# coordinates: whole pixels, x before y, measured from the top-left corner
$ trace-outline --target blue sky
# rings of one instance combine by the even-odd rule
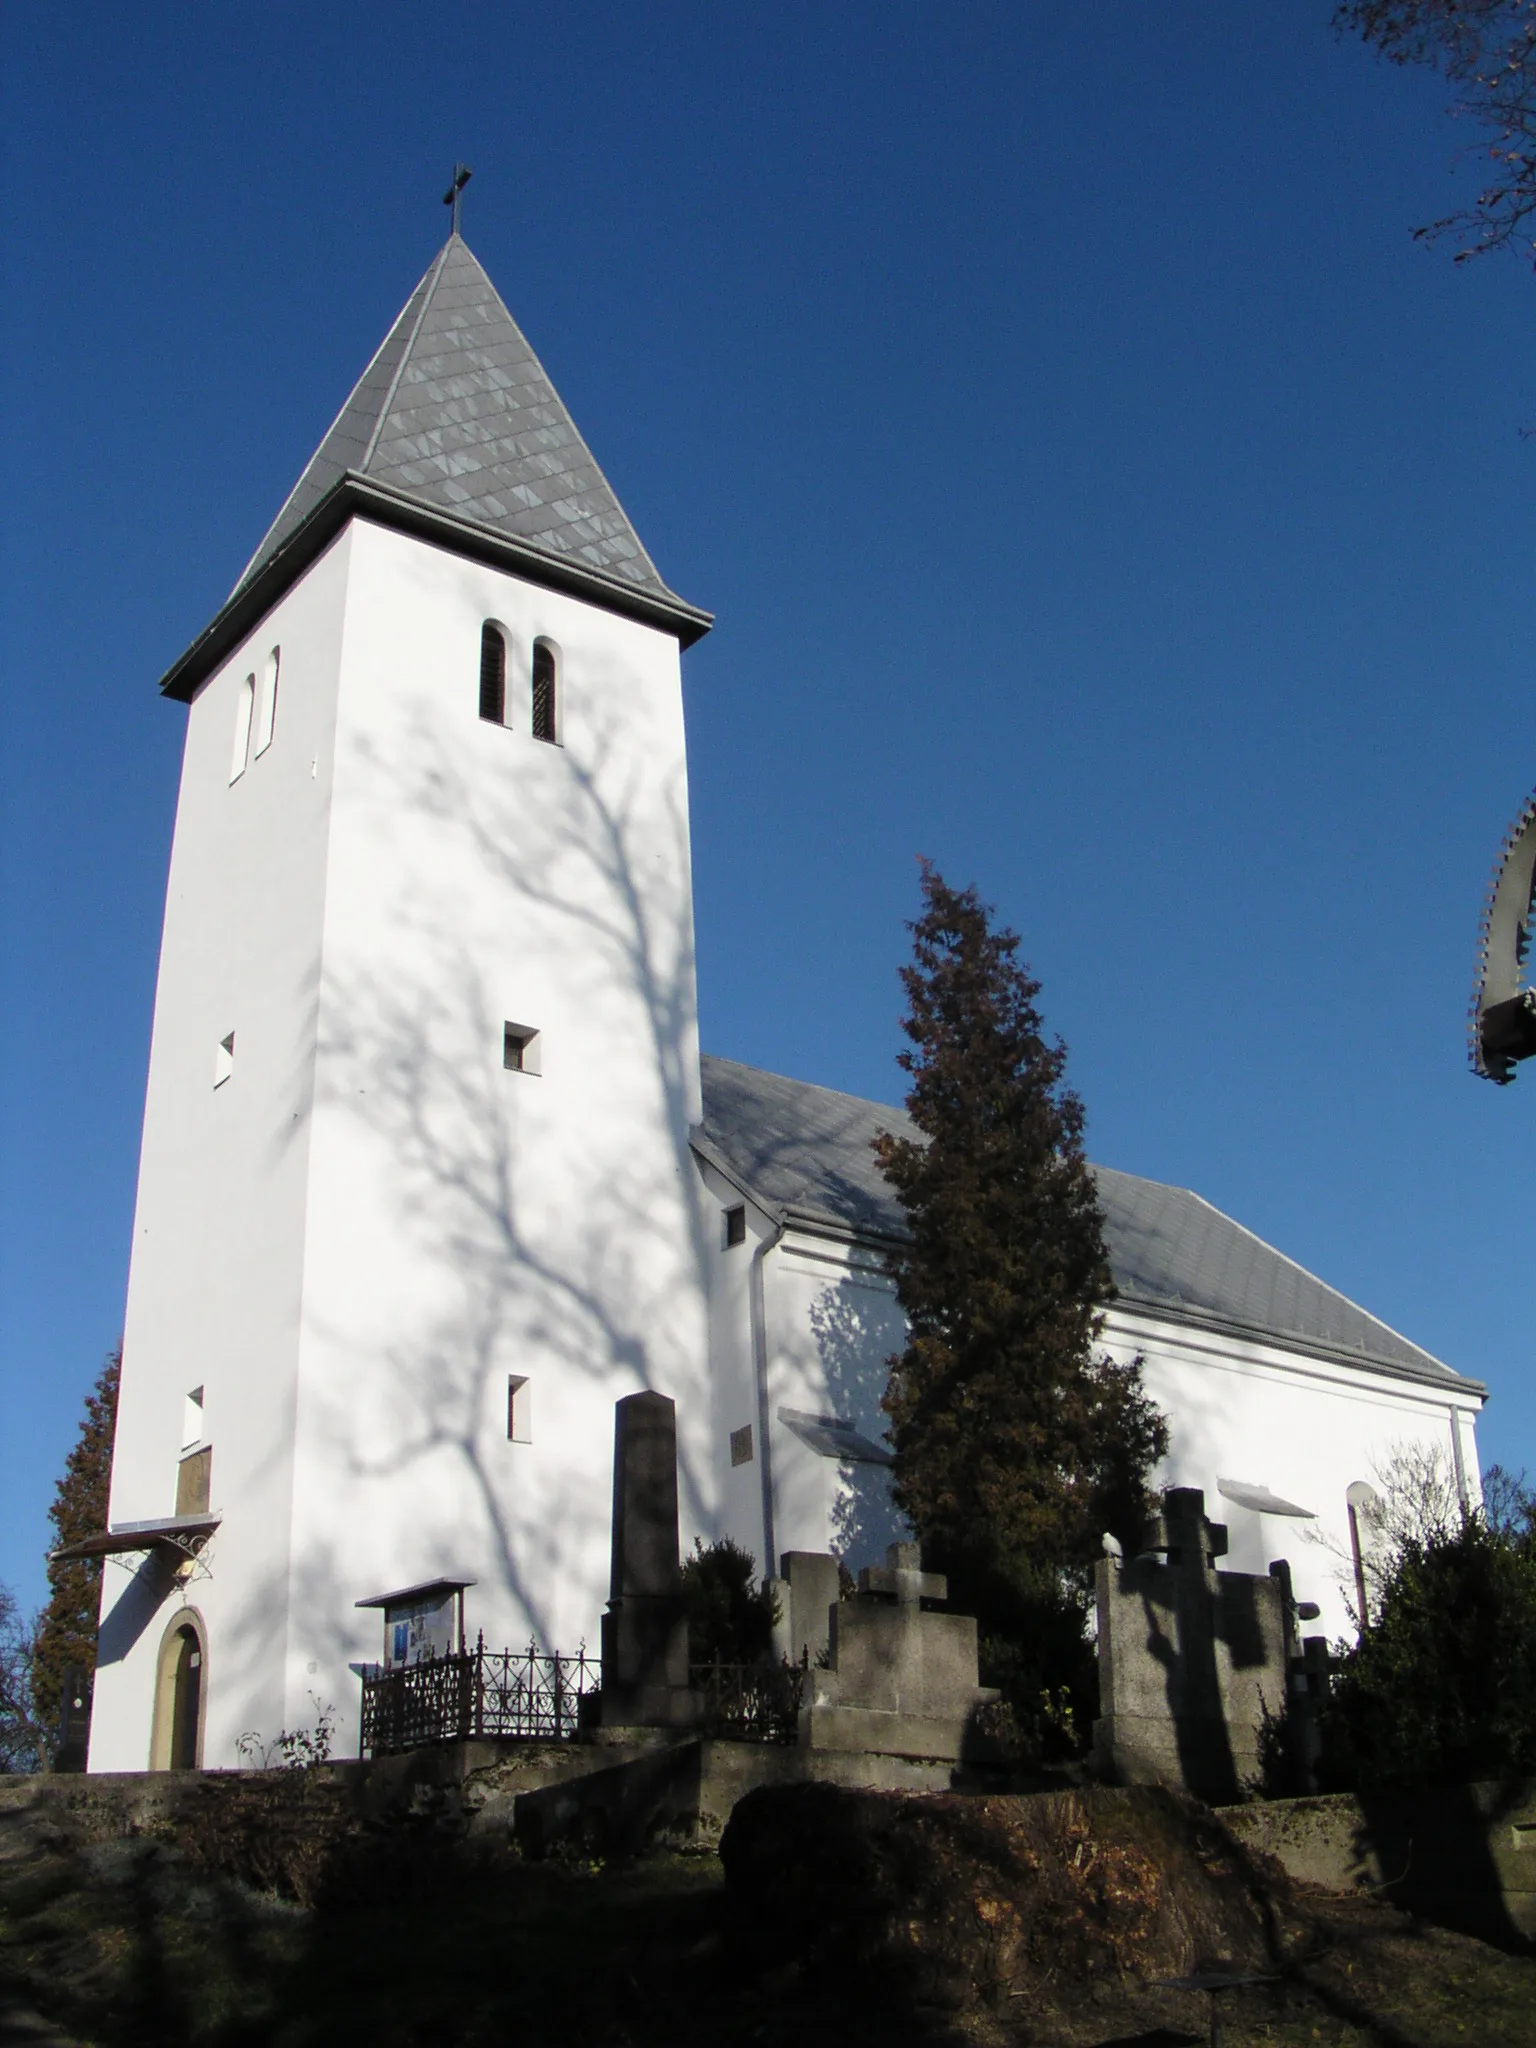
[[[446,230],[439,199],[456,156],[474,165],[464,229],[543,359],[668,581],[720,620],[686,662],[704,1042],[720,1053],[893,1100],[901,964],[921,853],[980,889],[1022,934],[1105,1163],[1189,1185],[1490,1389],[1483,1458],[1536,1466],[1529,1253],[1521,1219],[1536,1130],[1536,1074],[1501,1092],[1466,1073],[1462,1027],[1480,895],[1502,832],[1536,777],[1534,277],[1514,259],[1456,267],[1411,240],[1473,177],[1433,76],[1393,72],[1330,34],[1326,4],[741,4],[107,7],[11,0],[0,20],[3,206],[0,601],[4,622],[0,1579],[40,1599],[46,1505],[101,1355],[119,1334],[161,907],[184,713],[156,698],[155,680],[211,615]]]

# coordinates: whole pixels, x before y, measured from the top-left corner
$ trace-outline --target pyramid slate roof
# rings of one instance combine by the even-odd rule
[[[1479,1395],[1481,1384],[1460,1375],[1189,1190],[1099,1166],[1094,1168],[1116,1289],[1123,1305],[1345,1360],[1394,1374]],[[703,1060],[704,1118],[694,1135],[696,1148],[771,1211],[858,1236],[889,1239],[905,1235],[905,1215],[874,1159],[870,1143],[881,1130],[909,1138],[919,1135],[903,1110],[706,1055]]]
[[[671,595],[534,352],[463,238],[455,232],[436,256],[351,393],[240,578],[237,592],[249,584],[344,476],[362,477],[417,501],[659,595]]]

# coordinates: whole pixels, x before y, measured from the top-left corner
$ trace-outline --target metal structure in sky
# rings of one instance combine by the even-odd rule
[[[1480,921],[1476,973],[1468,1021],[1469,1060],[1476,1073],[1503,1086],[1513,1080],[1516,1064],[1536,1053],[1536,994],[1528,980],[1536,870],[1536,793],[1532,793],[1506,835],[1490,881]]]

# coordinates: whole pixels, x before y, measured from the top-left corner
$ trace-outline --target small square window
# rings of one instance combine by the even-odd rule
[[[727,1249],[745,1244],[747,1234],[746,1225],[746,1211],[744,1205],[737,1205],[726,1210],[724,1219],[725,1229],[724,1243]]]
[[[231,1032],[220,1040],[216,1049],[214,1080],[213,1085],[216,1089],[232,1078],[235,1041],[235,1033]]]
[[[733,1467],[742,1466],[753,1462],[754,1453],[753,1440],[753,1427],[749,1424],[730,1432],[730,1447],[731,1463]]]
[[[503,1050],[503,1064],[505,1070],[538,1075],[541,1071],[541,1050],[540,1033],[535,1028],[506,1021],[504,1025]]]
[[[507,1433],[508,1440],[514,1442],[531,1442],[531,1387],[527,1376],[513,1376],[508,1377]]]

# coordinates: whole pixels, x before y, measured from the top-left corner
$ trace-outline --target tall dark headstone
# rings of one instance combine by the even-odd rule
[[[610,1597],[615,1602],[627,1597],[671,1599],[680,1596],[675,1405],[671,1398],[647,1390],[616,1402]]]
[[[661,1394],[644,1391],[616,1403],[610,1600],[602,1622],[602,1687],[599,1720],[603,1728],[685,1728],[697,1722],[700,1702],[688,1688],[688,1632],[683,1603],[679,1557],[675,1403]]]

